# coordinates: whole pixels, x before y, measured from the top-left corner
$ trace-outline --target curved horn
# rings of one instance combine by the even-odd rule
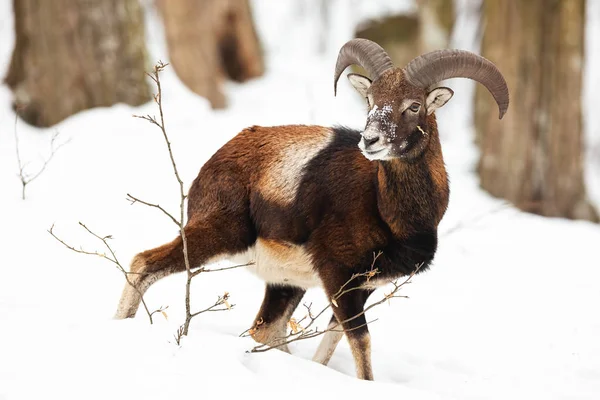
[[[352,39],[345,44],[340,50],[335,68],[334,83],[334,95],[337,90],[337,82],[342,72],[350,65],[357,64],[364,68],[374,81],[387,69],[394,68],[390,58],[383,48],[376,43],[366,39]]]
[[[479,55],[463,50],[448,49],[430,52],[415,58],[405,66],[405,74],[408,82],[416,87],[426,88],[445,79],[460,77],[472,79],[484,85],[491,93],[499,107],[499,119],[503,117],[509,105],[509,94],[506,82],[502,74],[492,62]]]

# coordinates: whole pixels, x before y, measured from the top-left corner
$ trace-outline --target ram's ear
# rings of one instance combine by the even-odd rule
[[[367,98],[367,92],[372,83],[372,81],[368,78],[359,74],[351,73],[347,75],[350,82],[353,86],[363,97]]]
[[[425,104],[426,106],[427,115],[429,115],[439,108],[446,104],[452,97],[454,93],[450,88],[444,87],[439,87],[432,90],[427,96]]]

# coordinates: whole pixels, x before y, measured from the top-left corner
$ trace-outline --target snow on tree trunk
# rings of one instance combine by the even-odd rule
[[[13,92],[15,107],[24,120],[35,126],[51,126],[80,111],[94,107],[109,106],[119,102],[135,105],[141,104],[151,99],[145,76],[146,60],[143,13],[137,0],[73,0],[51,1],[13,0],[16,41],[6,81]]]
[[[511,96],[511,104],[503,121],[498,120],[497,108],[491,96],[479,84],[476,93],[475,121],[477,132],[477,142],[482,150],[478,168],[482,187],[495,196],[507,199],[523,210],[541,215],[598,221],[598,216],[587,199],[583,177],[583,142],[581,96],[584,41],[584,0],[561,1],[557,0],[486,0],[483,7],[484,33],[482,44],[482,55],[495,62],[506,78]]]

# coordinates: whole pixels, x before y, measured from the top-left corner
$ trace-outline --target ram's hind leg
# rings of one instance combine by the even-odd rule
[[[344,331],[342,325],[338,323],[338,322],[334,314],[330,321],[326,331],[313,358],[313,361],[318,362],[324,365],[328,364],[337,346],[344,335]]]
[[[252,228],[243,216],[224,214],[216,217],[192,220],[186,225],[185,230],[190,267],[195,268],[245,250],[253,244],[255,240]],[[129,279],[133,286],[127,283],[124,287],[115,318],[120,319],[134,317],[141,302],[141,297],[151,285],[160,279],[177,272],[181,272],[186,270],[183,253],[182,238],[178,237],[171,242],[156,248],[142,252],[135,256],[131,264]]]
[[[276,346],[283,341],[286,336],[288,322],[305,293],[305,290],[298,287],[266,284],[265,296],[261,308],[256,317],[251,333],[252,337],[258,342],[272,347],[277,346],[278,349],[290,353],[287,344]]]
[[[158,248],[136,255],[132,261],[130,266],[130,270],[128,277],[129,282],[125,284],[114,319],[134,318],[141,302],[142,296],[152,284],[162,278],[179,271],[180,268],[168,267],[154,271],[151,271],[148,267],[149,265],[144,262],[143,254],[160,249]],[[173,242],[160,247],[162,248],[173,245]]]

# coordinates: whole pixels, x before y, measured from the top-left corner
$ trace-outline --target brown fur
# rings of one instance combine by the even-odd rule
[[[352,337],[349,339],[351,343],[351,350],[356,361],[356,366],[357,378],[365,380],[373,380],[373,376],[371,364],[371,342],[370,335],[367,331],[364,335],[357,337]]]
[[[360,133],[348,129],[298,125],[274,127],[252,127],[244,130],[219,150],[205,164],[189,190],[187,235],[189,258],[194,268],[219,258],[249,253],[259,241],[269,262],[285,264],[292,257],[308,257],[328,297],[332,297],[354,274],[370,270],[374,262],[374,253],[381,252],[374,265],[379,271],[378,280],[393,279],[413,272],[419,264],[424,271],[432,261],[437,245],[437,227],[448,205],[448,186],[435,119],[423,111],[412,117],[410,124],[422,127],[428,135],[421,135],[414,129],[399,134],[417,141],[408,158],[371,162],[357,149]],[[341,321],[352,348],[359,376],[365,379],[373,379],[370,364],[370,343],[364,315],[357,317],[373,289],[365,289],[365,279],[355,279],[348,287],[357,289],[339,298],[333,310],[335,320]],[[263,304],[255,320],[257,325],[252,337],[264,344],[285,335],[287,322],[301,299],[305,288],[268,283]],[[172,243],[138,254],[131,268],[148,275],[137,281],[143,290],[156,280],[170,273],[184,270],[181,239],[177,238]],[[424,101],[425,91],[408,86],[399,72],[389,71],[372,85],[375,102],[398,102],[408,95]],[[124,292],[117,317],[132,317],[139,304],[139,298]],[[398,124],[398,130],[405,129],[407,124]]]
[[[250,332],[254,340],[260,343],[275,346],[283,342],[287,332],[287,325],[294,311],[303,297],[305,291],[297,288],[273,285],[267,285],[264,298],[263,303],[255,319],[253,327]],[[289,352],[288,346],[286,344],[278,346],[281,351]]]

